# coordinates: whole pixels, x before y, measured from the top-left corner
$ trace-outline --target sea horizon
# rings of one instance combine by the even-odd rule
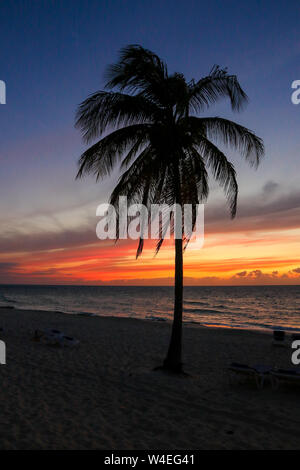
[[[0,283],[0,287],[5,286],[27,286],[50,287],[72,287],[70,286],[79,287],[142,287],[140,288],[147,287],[155,288],[166,287],[171,288],[175,286],[164,284],[160,285],[152,284],[143,285],[135,284],[130,285],[122,284],[51,284],[19,283]],[[258,285],[250,284],[226,284],[212,285],[214,284],[196,285],[188,284],[183,287],[194,287],[198,288],[205,287],[213,288],[234,287],[245,287],[249,288],[264,287],[300,287],[300,284],[256,284]]]

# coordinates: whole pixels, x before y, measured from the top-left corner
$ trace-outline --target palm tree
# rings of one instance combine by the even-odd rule
[[[81,130],[84,142],[89,143],[97,138],[102,137],[81,155],[77,177],[92,173],[97,180],[109,176],[119,162],[122,173],[118,183],[111,195],[110,202],[118,211],[118,196],[127,196],[129,203],[142,203],[148,207],[152,204],[182,205],[191,203],[193,208],[208,198],[208,169],[225,191],[232,218],[236,213],[238,188],[234,166],[217,146],[215,140],[234,148],[252,165],[257,166],[264,153],[263,141],[248,129],[232,121],[218,117],[197,117],[207,108],[221,98],[228,97],[233,110],[239,111],[248,100],[235,75],[228,75],[227,70],[214,66],[208,75],[198,81],[192,80],[187,82],[182,73],[169,74],[166,63],[152,52],[138,45],[131,45],[122,49],[117,63],[108,67],[105,90],[94,93],[81,103],[77,111],[76,126]],[[183,232],[182,238],[175,239],[175,292],[174,313],[171,338],[167,355],[161,368],[178,373],[182,372],[182,359],[183,261],[184,249],[189,240]],[[164,238],[164,230],[161,230],[156,252],[160,249]],[[142,253],[144,241],[141,236],[137,251],[137,257]]]

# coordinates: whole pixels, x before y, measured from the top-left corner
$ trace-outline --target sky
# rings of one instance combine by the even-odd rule
[[[184,259],[185,285],[300,284],[300,190],[299,185],[300,107],[291,103],[292,82],[300,78],[300,39],[299,35],[300,3],[296,1],[200,1],[130,1],[8,0],[0,3],[0,54],[1,60],[0,77],[6,84],[6,105],[0,104],[0,283],[69,284],[141,284],[168,285],[173,283],[173,245],[167,242],[156,258],[150,241],[139,259],[135,260],[136,242],[129,240],[118,243],[98,240],[96,236],[96,207],[106,201],[118,177],[116,171],[109,180],[96,183],[91,177],[75,181],[78,158],[85,148],[78,130],[74,129],[74,118],[77,105],[91,93],[102,88],[104,84],[103,76],[107,65],[116,61],[119,49],[129,44],[140,44],[158,54],[167,62],[169,70],[182,72],[188,80],[207,75],[215,63],[236,75],[251,100],[243,113],[232,113],[226,100],[215,105],[206,113],[235,120],[254,131],[265,141],[266,156],[257,170],[250,168],[237,154],[227,151],[237,170],[239,187],[238,215],[231,221],[221,190],[211,180],[211,194],[205,206],[205,240],[203,248],[197,252],[187,250]]]

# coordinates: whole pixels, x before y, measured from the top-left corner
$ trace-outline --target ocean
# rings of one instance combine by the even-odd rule
[[[138,318],[156,321],[163,321],[172,318],[173,294],[173,287],[154,287],[72,286],[1,285],[0,290],[0,307],[8,307],[21,310],[28,309],[54,311],[70,314],[112,316]],[[262,330],[282,329],[300,332],[300,286],[235,286],[221,287],[184,287],[184,321],[196,323],[207,326]]]

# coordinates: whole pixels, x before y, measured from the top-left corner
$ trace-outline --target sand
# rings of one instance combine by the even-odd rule
[[[192,376],[183,378],[152,371],[165,355],[170,333],[170,324],[122,318],[86,317],[49,312],[0,309],[0,324],[5,330],[0,335],[7,347],[7,365],[0,365],[0,449],[156,449],[161,450],[184,449],[298,449],[300,445],[300,411],[299,400],[300,386],[283,386],[275,392],[269,385],[258,391],[252,382],[229,382],[226,367],[232,361],[267,364],[290,367],[291,350],[271,347],[271,335],[259,333],[225,329],[214,329],[184,325],[184,357],[185,369]],[[31,341],[35,328],[59,328],[80,340],[79,348],[59,348]]]

